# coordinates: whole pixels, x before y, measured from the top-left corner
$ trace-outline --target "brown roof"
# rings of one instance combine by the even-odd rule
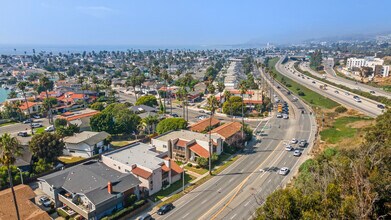
[[[135,167],[137,168],[132,169],[132,173],[145,179],[148,179],[152,174],[152,173],[143,169],[139,167]]]
[[[196,132],[202,132],[206,130],[210,124],[210,118],[206,118],[190,126],[190,130]],[[220,120],[215,118],[212,118],[211,122],[211,126],[214,126],[220,123]]]
[[[176,176],[174,175],[181,174],[183,171],[183,169],[174,161],[167,156],[167,157],[162,158],[165,160],[168,160],[170,163],[171,169],[172,173],[171,171],[171,176]]]
[[[186,147],[187,141],[179,139],[178,140],[176,144],[176,146],[185,147]]]
[[[99,113],[99,111],[92,111],[94,112],[82,113],[83,114],[69,115],[70,114],[64,116],[60,116],[60,118],[63,118],[67,120],[67,121],[71,121],[87,117],[91,117]]]
[[[197,143],[193,144],[190,148],[190,150],[197,154],[198,155],[205,158],[209,158],[209,151],[207,150]]]
[[[237,122],[230,122],[216,128],[211,131],[211,133],[216,133],[225,138],[228,138],[240,131],[242,126],[241,123]]]
[[[161,167],[164,172],[169,172],[170,170],[169,166],[168,168],[163,162],[163,165]]]
[[[21,219],[30,220],[49,220],[51,219],[49,215],[32,202],[29,200],[35,197],[35,193],[33,191],[29,186],[25,185],[18,185],[14,187],[20,216]],[[7,189],[0,192],[0,219],[16,219],[16,213],[15,208],[13,204],[13,199],[11,189]]]

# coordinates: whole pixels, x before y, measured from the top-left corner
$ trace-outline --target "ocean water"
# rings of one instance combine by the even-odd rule
[[[5,90],[5,89],[0,87],[0,103],[5,101],[7,98],[7,96],[10,91],[11,90]]]

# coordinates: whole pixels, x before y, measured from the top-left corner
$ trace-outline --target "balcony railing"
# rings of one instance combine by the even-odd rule
[[[66,205],[73,210],[84,217],[84,218],[89,219],[90,216],[89,215],[90,210],[87,209],[81,205],[76,205],[76,204],[72,202],[72,200],[67,198],[64,196],[60,194],[59,195],[59,201]]]

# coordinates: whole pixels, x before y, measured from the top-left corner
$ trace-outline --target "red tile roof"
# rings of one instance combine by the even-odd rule
[[[77,114],[69,116],[65,115],[66,116],[60,116],[60,118],[63,118],[67,120],[67,121],[71,121],[87,117],[90,117],[99,113],[98,111],[92,111],[94,112],[90,112],[81,114]]]
[[[196,132],[201,132],[205,131],[208,127],[210,123],[210,118],[206,118],[190,126],[190,130]],[[216,119],[217,118],[212,118],[211,125],[214,126],[220,123],[220,120]]]
[[[40,104],[41,103],[27,101],[27,102],[28,103],[24,102],[18,107],[22,110],[27,110],[27,106],[30,108],[33,106]]]
[[[164,172],[169,172],[170,170],[169,166],[168,168],[163,162],[163,165],[161,167]]]
[[[137,168],[132,169],[132,173],[143,178],[144,179],[148,179],[152,174],[152,173],[141,168],[139,167],[135,167]]]
[[[171,176],[174,176],[183,172],[183,169],[174,161],[167,156],[162,159],[169,161],[171,167],[172,173],[171,171]]]
[[[241,123],[237,122],[230,122],[216,128],[211,131],[211,133],[216,133],[220,135],[225,138],[228,138],[240,131],[242,126]]]
[[[186,147],[187,141],[179,139],[178,140],[176,144],[176,146],[185,147]]]
[[[190,150],[197,154],[198,155],[205,158],[209,158],[209,151],[207,150],[197,143],[193,144],[190,148]]]
[[[29,186],[20,184],[14,187],[15,192],[19,209],[20,219],[33,220],[50,220],[51,218],[47,213],[29,200],[36,196],[32,189]],[[0,192],[0,219],[16,219],[16,212],[13,203],[13,199],[11,189],[7,189]]]
[[[244,104],[262,104],[262,100],[247,100],[245,99],[243,100]]]
[[[241,94],[240,90],[230,90],[228,91],[232,94]],[[254,91],[250,90],[249,90],[245,93],[248,94],[254,95]]]

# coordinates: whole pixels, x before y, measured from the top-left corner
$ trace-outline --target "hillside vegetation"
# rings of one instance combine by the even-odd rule
[[[391,112],[390,110],[377,118],[375,124],[365,129],[363,140],[358,147],[352,148],[327,148],[312,159],[308,160],[301,165],[299,169],[299,174],[293,185],[284,189],[277,190],[268,197],[263,205],[258,211],[258,215],[257,219],[391,219],[391,177],[390,173],[391,163]],[[338,142],[338,138],[331,140],[331,142]],[[341,120],[336,126],[341,126]],[[331,135],[326,132],[322,135]],[[348,119],[342,119],[352,121],[352,118]],[[334,133],[339,132],[335,129]]]

